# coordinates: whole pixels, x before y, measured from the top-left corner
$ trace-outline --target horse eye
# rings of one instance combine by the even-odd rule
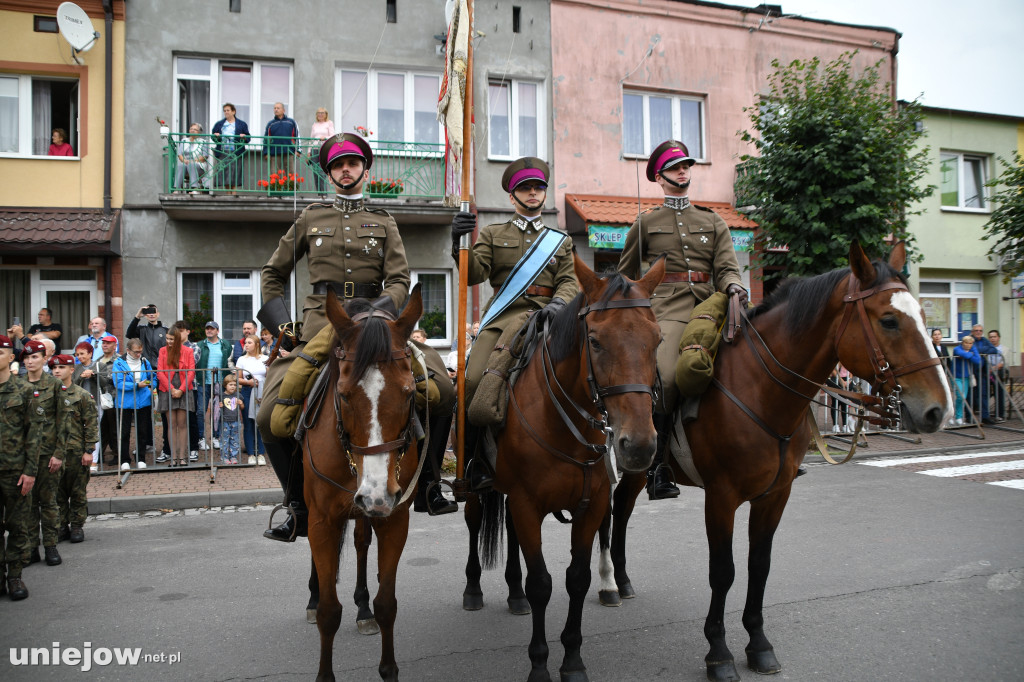
[[[899,325],[898,319],[894,316],[889,316],[881,318],[880,322],[882,327],[887,330],[893,331],[898,329]]]
[[[601,344],[597,341],[595,337],[589,335],[588,340],[590,345],[592,349],[597,350],[601,350]]]

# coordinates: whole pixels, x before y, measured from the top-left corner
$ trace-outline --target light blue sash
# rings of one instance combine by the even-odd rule
[[[531,247],[515,265],[496,295],[480,323],[480,330],[484,329],[522,295],[547,265],[564,240],[568,238],[565,234],[550,228],[544,227]]]

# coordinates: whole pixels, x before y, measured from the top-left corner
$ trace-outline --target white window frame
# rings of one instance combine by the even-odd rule
[[[991,208],[986,184],[989,180],[990,155],[978,153],[966,153],[942,149],[940,153],[939,173],[940,171],[939,197],[941,211],[957,211],[979,213],[991,213]],[[978,161],[982,174],[980,188],[982,207],[972,207],[964,205],[965,199],[964,193],[965,183],[965,160]],[[942,205],[942,188],[941,175],[943,174],[942,167],[944,161],[943,157],[955,157],[957,166],[957,206]]]
[[[420,158],[426,155],[441,158],[444,153],[443,148],[436,152],[422,151],[405,151],[389,149],[379,150],[378,102],[379,88],[378,75],[402,76],[403,80],[403,126],[405,131],[403,140],[386,140],[390,142],[406,142],[415,145],[415,77],[424,77],[437,78],[438,88],[444,75],[439,72],[383,68],[366,70],[365,66],[342,65],[335,68],[335,100],[334,104],[336,133],[355,132],[354,130],[341,130],[343,115],[349,105],[347,95],[342,86],[343,80],[342,75],[345,71],[365,74],[363,86],[366,92],[366,120],[362,125],[376,133],[367,139],[374,152],[389,156],[413,156]],[[437,138],[424,144],[444,144],[444,129],[438,122],[437,127]]]
[[[82,139],[80,124],[82,112],[81,87],[81,78],[51,75],[34,75],[14,73],[0,73],[3,78],[18,78],[18,152],[0,152],[0,158],[20,158],[43,159],[57,161],[80,161],[80,150]],[[33,122],[32,107],[32,80],[61,81],[74,82],[79,84],[76,107],[77,117],[73,123],[75,136],[76,144],[72,146],[76,154],[70,157],[50,156],[46,153],[38,155],[32,153]]]
[[[950,303],[950,336],[943,336],[943,341],[956,343],[960,340],[959,334],[965,330],[957,328],[959,321],[957,317],[959,308],[958,303],[960,299],[977,299],[978,303],[977,322],[984,322],[984,286],[982,280],[972,279],[958,279],[922,278],[919,284],[919,289],[923,289],[925,284],[941,284],[949,286],[949,291],[945,293],[929,293],[919,292],[918,298],[947,299]],[[957,285],[968,285],[972,287],[977,287],[977,291],[957,291]],[[931,325],[926,322],[930,334]]]
[[[487,79],[488,107],[488,159],[498,161],[511,161],[529,155],[535,155],[541,158],[546,158],[548,121],[547,116],[545,81],[523,78],[492,76]],[[509,96],[509,109],[508,114],[510,130],[509,135],[510,154],[504,155],[493,152],[491,146],[491,120],[495,106],[490,96],[490,87],[495,85],[508,87]],[[537,150],[533,153],[523,152],[520,147],[519,132],[519,113],[520,109],[519,94],[519,84],[527,84],[535,86],[537,94]]]
[[[446,324],[445,337],[441,339],[428,339],[427,344],[432,347],[442,349],[451,349],[453,334],[453,329],[457,322],[453,317],[455,309],[452,288],[453,275],[451,269],[417,268],[410,271],[411,278],[410,291],[419,281],[419,277],[426,274],[435,275],[442,275],[446,278],[444,287],[445,295],[445,316]]]
[[[621,94],[620,101],[623,113],[623,119],[621,123],[621,141],[622,157],[628,159],[648,159],[652,148],[664,140],[651,140],[649,97],[667,98],[672,100],[671,112],[672,116],[672,139],[682,139],[682,120],[679,101],[692,101],[698,103],[700,111],[700,139],[701,151],[699,156],[693,156],[699,163],[707,160],[707,105],[706,96],[624,88]],[[643,141],[642,148],[647,151],[640,153],[626,152],[624,109],[624,98],[628,95],[643,97]],[[688,150],[693,155],[693,150]]]
[[[249,318],[256,319],[256,315],[262,306],[261,285],[261,268],[227,268],[185,268],[177,270],[176,281],[176,303],[177,319],[182,319],[184,315],[183,284],[183,276],[187,274],[208,274],[213,276],[213,286],[212,299],[213,309],[211,313],[211,318],[219,323],[223,323],[223,315],[222,296],[236,294],[247,294],[252,295],[252,309]],[[226,274],[245,272],[250,274],[250,286],[244,289],[238,288],[229,288],[225,286]],[[296,319],[295,314],[296,308],[286,295],[286,305],[290,311],[292,319]],[[290,276],[291,291],[295,289],[294,271]],[[225,330],[221,329],[222,337]]]
[[[204,81],[210,83],[210,108],[209,115],[210,129],[204,130],[204,134],[212,133],[212,126],[223,117],[223,99],[221,93],[221,63],[231,66],[247,65],[251,68],[250,119],[246,121],[252,136],[261,137],[268,121],[261,120],[260,110],[262,81],[259,68],[265,65],[287,68],[289,76],[288,89],[288,100],[284,102],[286,109],[286,116],[292,117],[292,108],[294,100],[294,65],[288,61],[262,60],[253,59],[218,57],[210,55],[196,55],[176,54],[173,58],[172,100],[171,131],[183,130],[185,125],[192,122],[180,122],[178,108],[178,79]],[[210,61],[210,73],[205,76],[178,73],[178,59],[205,59]]]

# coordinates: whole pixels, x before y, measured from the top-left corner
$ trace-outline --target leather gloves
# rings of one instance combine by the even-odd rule
[[[739,295],[739,301],[741,308],[747,308],[748,302],[748,292],[740,285],[734,283],[729,285],[728,286],[725,293],[731,297],[734,293]]]
[[[452,231],[453,249],[457,252],[459,248],[459,243],[462,236],[466,234],[471,234],[475,229],[477,221],[475,214],[468,212],[459,211],[455,216],[452,222]]]
[[[371,305],[376,309],[385,311],[392,315],[394,318],[398,318],[398,311],[394,302],[390,296],[386,295],[383,295],[378,298],[371,301]]]
[[[565,307],[566,303],[564,300],[558,297],[554,297],[546,306],[536,312],[534,317],[539,328],[540,326],[551,321],[558,311]]]

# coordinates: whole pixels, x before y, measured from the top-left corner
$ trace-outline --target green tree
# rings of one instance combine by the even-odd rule
[[[1001,157],[998,158],[1004,169],[1000,176],[986,185],[990,187],[1004,186],[1001,190],[989,199],[996,207],[985,227],[984,240],[996,240],[987,253],[999,258],[1005,281],[1024,272],[1024,157],[1017,151],[1012,164]]]
[[[761,97],[758,106],[746,107],[754,130],[740,131],[741,139],[754,145],[758,154],[742,155],[735,189],[738,203],[760,226],[755,241],[754,266],[780,266],[793,275],[810,275],[845,265],[851,242],[857,239],[868,253],[882,253],[888,234],[909,241],[908,216],[922,212],[908,207],[933,193],[935,187],[919,185],[928,165],[928,148],[915,151],[922,115],[917,102],[895,107],[888,84],[881,84],[880,61],[856,76],[851,62],[856,52],[849,52],[824,65],[816,58],[781,66],[777,59],[771,63],[775,70],[768,78],[769,92]],[[768,245],[788,245],[788,252],[766,250]]]

